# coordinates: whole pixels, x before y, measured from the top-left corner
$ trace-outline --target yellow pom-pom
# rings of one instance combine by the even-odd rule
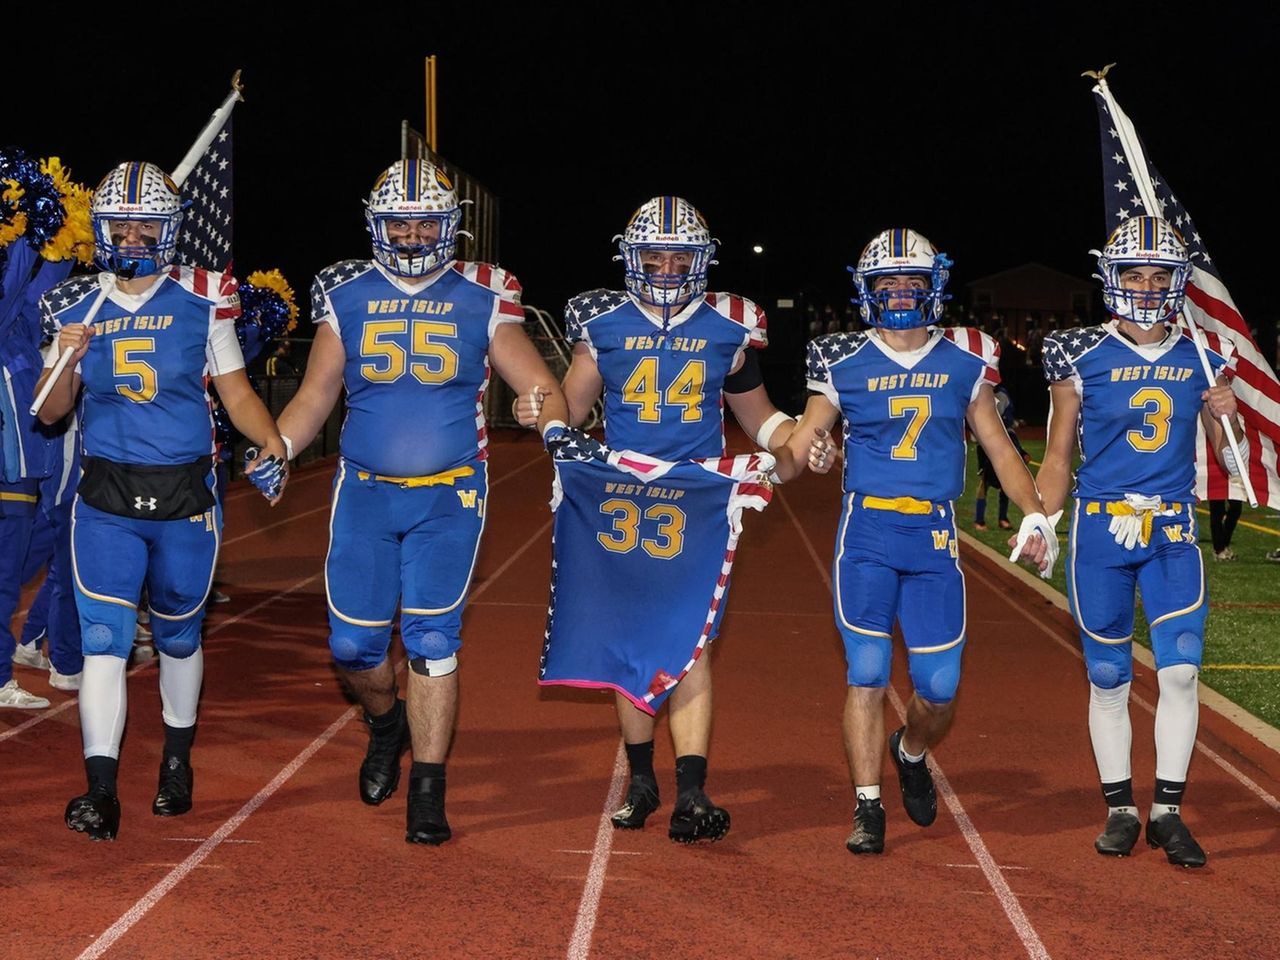
[[[289,314],[289,323],[285,332],[290,332],[295,329],[299,312],[294,291],[279,269],[273,269],[269,271],[257,271],[249,275],[246,282],[256,287],[263,287],[273,290],[283,298],[287,306]]]
[[[65,217],[62,228],[53,236],[41,251],[41,256],[50,261],[59,261],[74,257],[84,264],[92,262],[94,245],[91,218],[92,190],[70,179],[69,171],[62,165],[59,157],[51,157],[41,161],[41,172],[51,176],[61,196]]]

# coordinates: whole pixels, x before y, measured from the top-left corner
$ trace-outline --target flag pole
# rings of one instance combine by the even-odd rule
[[[231,82],[231,91],[221,105],[214,113],[191,148],[171,176],[175,183],[180,187],[229,117],[236,103],[243,101],[242,86],[240,79],[241,71],[236,69]],[[30,415],[36,416],[56,383],[63,373],[75,349],[69,347],[64,350],[29,409]],[[98,276],[100,291],[81,324],[87,327],[93,322],[106,298],[115,287],[116,281],[115,275],[103,270]]]
[[[240,81],[241,70],[236,70],[231,81],[231,90],[219,108],[215,111],[195,142],[170,176],[180,188],[230,116],[237,102],[243,102],[243,87]]]
[[[1087,71],[1083,74],[1097,80],[1092,91],[1103,97],[1123,151],[1128,160],[1133,181],[1147,214],[1159,218],[1162,213],[1154,188],[1148,177],[1146,159],[1132,127],[1114,99],[1105,78],[1107,73],[1115,64],[1110,64],[1099,71]],[[1222,414],[1220,420],[1239,471],[1239,479],[1251,506],[1257,508],[1258,501],[1249,476],[1248,465],[1242,455],[1229,416]],[[1186,310],[1179,312],[1179,319],[1186,324],[1198,354],[1204,374],[1211,387],[1217,385],[1198,326]]]

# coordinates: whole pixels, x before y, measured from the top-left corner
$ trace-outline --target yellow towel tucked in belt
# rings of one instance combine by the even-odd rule
[[[866,509],[882,510],[914,515],[923,515],[932,513],[935,505],[929,501],[920,500],[910,497],[884,498],[863,495],[861,504]]]

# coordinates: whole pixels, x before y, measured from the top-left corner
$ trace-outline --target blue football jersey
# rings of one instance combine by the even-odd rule
[[[189,463],[214,452],[214,428],[206,378],[242,369],[244,364],[233,323],[240,311],[235,278],[185,266],[174,268],[137,297],[116,289],[106,297],[93,320],[95,333],[77,369],[83,382],[80,417],[83,451],[88,455],[134,465],[169,465]],[[40,301],[45,332],[54,337],[62,325],[84,322],[101,289],[96,278],[77,277],[53,287]],[[56,340],[46,351],[45,366],[52,366],[58,355]]]
[[[332,265],[317,275],[312,287],[312,316],[315,323],[328,323],[341,340],[345,351],[344,379],[348,410],[340,438],[340,452],[354,467],[385,476],[416,477],[438,473],[487,457],[487,438],[482,399],[489,379],[488,347],[499,323],[524,321],[519,282],[505,270],[481,263],[457,263],[415,288],[373,262],[352,260]]]
[[[665,327],[624,292],[595,290],[571,298],[565,311],[568,341],[586,343],[595,359],[604,384],[605,440],[611,447],[633,449],[670,460],[715,457],[724,452],[723,383],[745,348],[766,346],[766,320],[763,310],[747,299],[730,294],[710,293],[696,299],[669,320]]]
[[[763,510],[772,495],[763,478],[774,462],[767,453],[670,463],[630,451],[587,451],[571,447],[555,450],[554,557],[548,621],[539,678],[540,683],[609,688],[622,692],[638,708],[653,714],[715,636],[723,611],[744,509]]]
[[[846,459],[843,482],[845,491],[886,498],[907,497],[941,502],[955,499],[963,492],[966,454],[965,413],[982,385],[998,385],[998,346],[992,338],[972,328],[930,328],[928,341],[921,349],[907,353],[891,350],[875,335],[865,331],[832,334],[815,339],[807,347],[808,388],[825,396],[843,415]]]
[[[1117,501],[1127,493],[1158,497],[1174,503],[1194,500],[1196,442],[1202,394],[1209,387],[1189,333],[1174,329],[1158,344],[1139,346],[1126,339],[1111,322],[1102,325],[1056,332],[1045,337],[1043,359],[1045,376],[1051,383],[1071,380],[1082,403],[1077,427],[1081,458],[1074,494],[1078,497]],[[1215,377],[1234,370],[1235,352],[1228,340],[1216,340],[1208,355]]]

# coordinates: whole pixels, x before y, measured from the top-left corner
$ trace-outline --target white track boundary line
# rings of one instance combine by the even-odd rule
[[[103,954],[224,841],[286,782],[348,722],[361,711],[358,704],[349,708],[234,815],[228,820],[195,851],[154,886],[85,950],[76,960],[93,960]],[[472,593],[477,596],[493,583],[533,545],[552,526],[550,518],[482,584]],[[232,619],[240,619],[270,600],[261,603]],[[318,579],[322,574],[316,573],[303,583]],[[299,589],[301,583],[290,590]]]
[[[1050,956],[1022,908],[1016,895],[1009,886],[981,837],[935,758],[930,754],[927,759],[939,793],[957,824],[961,833],[1030,958],[1034,960],[1050,960]],[[813,546],[786,498],[777,490],[778,496],[829,590],[833,589],[830,573],[821,563]],[[887,690],[890,701],[901,720],[905,723],[906,715],[905,705],[891,685]]]
[[[1280,801],[1223,757],[1197,739],[1194,747],[1274,811],[1280,814]],[[1070,652],[1079,660],[1084,660],[1081,652],[1009,599],[1002,591],[1000,586],[979,570],[970,566],[966,572],[985,584],[1003,599],[1012,608],[1024,616],[1059,645]],[[1154,706],[1139,694],[1131,692],[1130,699],[1154,716],[1156,711]],[[1145,649],[1134,643],[1133,650]]]
[[[77,960],[93,960],[100,957],[134,925],[140,920],[169,892],[200,864],[282,786],[317,752],[332,739],[359,710],[359,705],[349,708],[318,737],[314,740],[238,811],[181,863],[174,868],[80,954]]]
[[[1280,752],[1280,730],[1257,717],[1216,691],[1202,684],[1198,689],[1201,703],[1259,740],[1274,751]],[[1015,578],[1055,606],[1070,615],[1071,611],[1063,594],[1023,567],[1005,563],[1004,556],[963,531],[957,531],[967,550],[971,549],[996,563],[1006,574]],[[1153,654],[1143,645],[1134,642],[1132,649],[1134,658],[1154,673],[1156,669]],[[1055,641],[1063,645],[1079,658],[1081,652],[1054,634],[1050,634]]]
[[[262,608],[303,588],[320,577],[322,573],[316,573],[234,615],[207,628],[204,632],[206,638],[222,629],[248,617]],[[0,732],[0,742],[20,734],[42,722],[59,715],[78,703],[78,696],[69,699],[31,719],[10,729]],[[127,676],[132,676],[156,663],[159,658],[153,658],[135,666],[127,672]]]
[[[598,914],[598,908],[611,852],[614,829],[610,818],[621,803],[628,769],[624,745],[620,739],[610,785],[598,826],[595,843],[567,954],[568,960],[585,960],[589,956],[592,937]]]

